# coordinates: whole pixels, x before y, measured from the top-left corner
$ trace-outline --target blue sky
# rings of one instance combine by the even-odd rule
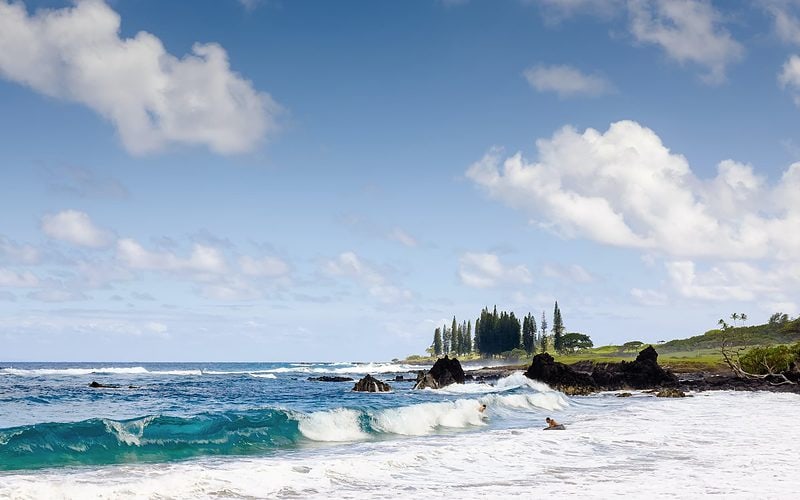
[[[453,318],[473,319],[484,305],[549,316],[557,298],[568,330],[586,332],[599,344],[632,340],[655,341],[698,334],[736,310],[761,323],[774,311],[798,315],[800,228],[800,135],[800,3],[790,1],[732,2],[633,0],[444,1],[149,1],[0,2],[0,360],[310,360],[387,359],[424,351],[435,327]]]

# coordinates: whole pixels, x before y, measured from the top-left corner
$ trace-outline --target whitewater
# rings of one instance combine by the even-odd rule
[[[798,395],[782,393],[703,392],[680,399],[661,399],[639,391],[625,399],[608,392],[586,397],[568,397],[518,373],[491,383],[469,383],[439,390],[412,391],[410,382],[394,382],[394,374],[408,376],[408,366],[389,363],[269,363],[265,364],[145,364],[87,365],[26,364],[0,367],[0,498],[425,498],[451,496],[462,498],[562,497],[583,498],[635,497],[682,498],[715,495],[725,498],[796,498],[800,483],[796,473],[800,428],[797,424]],[[307,380],[311,374],[359,374],[380,374],[394,386],[391,394],[351,393],[352,382],[329,383]],[[567,431],[542,432],[546,415],[566,424]],[[92,380],[119,387],[111,389],[88,389]],[[489,406],[484,414],[477,411],[481,403]]]

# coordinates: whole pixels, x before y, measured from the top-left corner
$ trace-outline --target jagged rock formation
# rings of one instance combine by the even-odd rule
[[[658,354],[651,345],[640,352],[635,361],[592,365],[583,362],[578,368],[585,370],[592,368],[591,374],[555,361],[549,354],[544,353],[534,356],[531,365],[525,373],[527,377],[544,382],[556,389],[571,395],[579,395],[604,390],[633,389],[644,389],[658,387],[667,387],[677,385],[678,379],[674,374],[663,369],[657,362]]]
[[[422,370],[417,373],[417,380],[414,389],[423,389],[425,388],[438,389],[454,383],[463,384],[465,381],[465,374],[461,365],[457,358],[449,358],[446,356],[437,360],[428,372]]]
[[[387,384],[375,378],[368,374],[363,378],[356,382],[352,390],[356,392],[386,392],[391,391],[391,387]]]

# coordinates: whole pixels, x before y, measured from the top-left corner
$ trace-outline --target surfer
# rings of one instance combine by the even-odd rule
[[[480,413],[484,413],[487,407],[487,405],[485,404],[481,404],[478,409],[478,410]]]
[[[563,429],[563,426],[555,421],[556,420],[549,418],[551,417],[547,417],[546,420],[547,424],[550,429],[562,427]]]

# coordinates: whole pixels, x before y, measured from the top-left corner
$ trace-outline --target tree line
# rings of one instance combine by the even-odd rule
[[[427,351],[433,356],[478,354],[490,357],[498,355],[534,355],[537,351],[546,353],[549,348],[560,353],[568,352],[593,346],[589,336],[578,333],[567,333],[564,324],[560,309],[556,300],[554,307],[552,329],[548,335],[548,325],[546,316],[543,312],[539,324],[530,312],[519,321],[514,312],[498,311],[496,305],[491,312],[488,308],[483,308],[472,329],[472,320],[459,323],[454,315],[450,328],[446,325],[435,329],[433,341]]]

